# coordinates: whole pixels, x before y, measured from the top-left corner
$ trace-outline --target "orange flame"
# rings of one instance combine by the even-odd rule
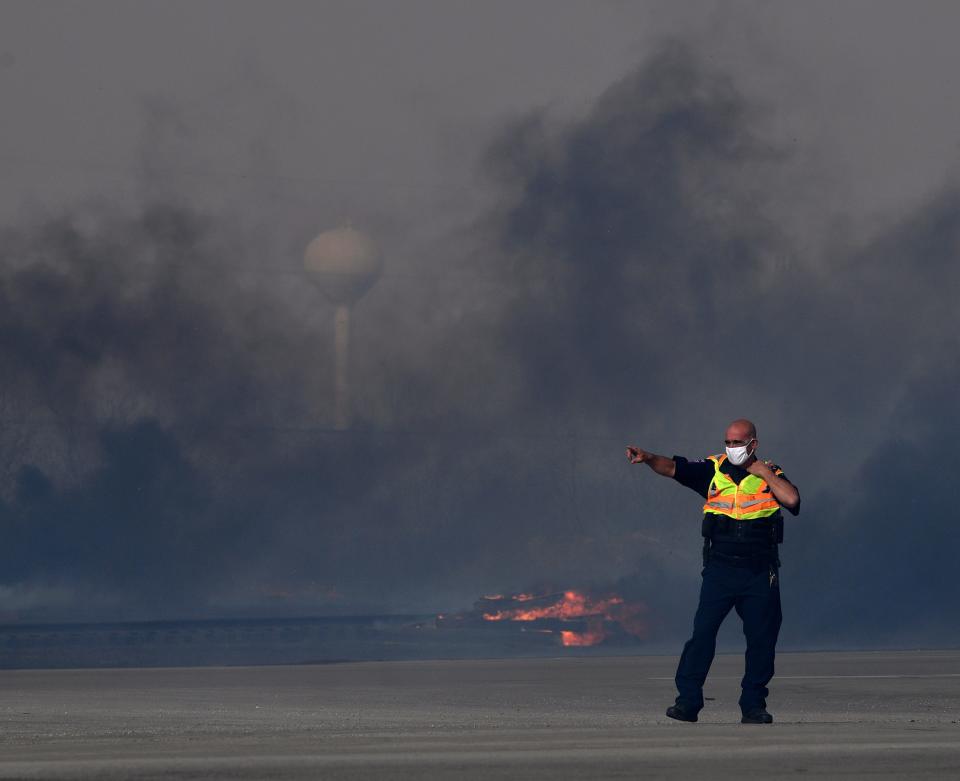
[[[561,619],[587,618],[588,630],[581,632],[562,630],[560,634],[562,645],[572,647],[597,645],[607,637],[605,621],[614,621],[619,623],[625,631],[641,637],[645,632],[646,626],[639,616],[646,609],[642,604],[626,605],[623,598],[615,595],[602,598],[592,598],[577,591],[569,590],[554,602],[546,605],[525,607],[515,607],[482,614],[483,619],[489,621],[531,621],[550,618]],[[520,594],[510,598],[515,602],[524,602],[539,598],[534,595]],[[489,599],[503,599],[499,594]]]
[[[602,630],[595,632],[590,631],[586,632],[562,631],[560,632],[562,644],[568,647],[584,647],[596,645],[603,641],[607,633]]]

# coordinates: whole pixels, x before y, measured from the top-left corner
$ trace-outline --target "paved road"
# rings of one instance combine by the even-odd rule
[[[773,726],[741,726],[736,705],[741,657],[719,657],[707,687],[708,706],[698,724],[675,723],[661,715],[672,698],[673,657],[370,663],[289,667],[28,671],[0,672],[0,778],[95,779],[414,779],[425,778],[492,779],[699,778],[860,777],[960,779],[960,651],[781,654],[770,707],[777,720]]]

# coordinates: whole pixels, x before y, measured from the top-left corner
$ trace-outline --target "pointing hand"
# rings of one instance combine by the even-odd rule
[[[632,446],[628,446],[626,449],[626,455],[631,464],[638,464],[646,462],[650,458],[651,454],[638,447]]]

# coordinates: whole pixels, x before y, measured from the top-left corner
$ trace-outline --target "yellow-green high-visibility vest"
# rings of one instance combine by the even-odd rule
[[[767,518],[776,514],[781,507],[764,479],[750,473],[738,485],[731,477],[720,470],[720,466],[727,458],[726,454],[709,456],[713,464],[715,473],[710,485],[703,509],[704,513],[712,513],[729,517],[738,520],[750,520]],[[784,474],[780,468],[768,462],[776,475]]]

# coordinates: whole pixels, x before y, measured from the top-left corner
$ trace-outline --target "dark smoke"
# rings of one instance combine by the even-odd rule
[[[957,192],[950,187],[861,248],[824,236],[822,258],[801,258],[770,216],[789,201],[782,155],[761,136],[762,118],[725,78],[712,73],[683,45],[672,45],[606,91],[587,118],[563,123],[538,112],[515,124],[492,148],[487,164],[507,193],[497,232],[520,292],[502,327],[525,379],[524,416],[548,415],[604,433],[620,432],[660,452],[701,456],[716,451],[725,422],[746,413],[759,420],[767,454],[779,460],[804,493],[804,513],[790,521],[784,550],[787,609],[799,614],[785,625],[788,642],[804,646],[957,642],[953,613],[959,593],[945,582],[955,533],[947,483],[928,477],[933,466],[952,462],[948,433],[960,430],[956,402],[958,256],[960,227]],[[643,470],[641,506],[619,510],[655,545],[695,551],[698,501],[677,486],[665,486]],[[692,554],[669,571],[685,569],[690,582],[677,596],[672,579],[665,574],[656,604],[665,619],[692,615],[697,566]],[[636,546],[632,557],[640,572],[652,566],[650,550]],[[670,508],[657,507],[669,494]]]
[[[753,132],[752,109],[728,79],[707,72],[687,48],[675,43],[606,91],[583,121],[557,126],[541,113],[519,122],[492,147],[487,164],[510,196],[499,219],[501,245],[513,264],[519,299],[502,325],[509,348],[518,350],[530,402],[540,410],[545,406],[593,413],[591,424],[606,423],[617,431],[641,404],[676,394],[680,383],[693,378],[711,356],[727,353],[730,336],[784,305],[784,294],[768,290],[772,264],[789,252],[754,188],[776,158],[772,148]],[[776,336],[763,332],[751,334],[752,348],[763,354]]]
[[[223,243],[228,229],[181,208],[153,207],[138,216],[105,218],[85,231],[63,218],[5,236],[0,301],[2,305],[4,400],[4,458],[10,470],[2,521],[5,529],[4,578],[8,584],[66,585],[150,614],[202,611],[213,593],[228,599],[240,584],[242,598],[255,602],[270,593],[314,585],[320,592],[334,591],[342,572],[355,565],[381,521],[367,521],[341,542],[354,503],[378,504],[365,494],[378,481],[384,488],[402,467],[379,443],[332,436],[317,412],[328,400],[329,347],[304,314],[282,305],[229,270],[229,261],[244,258],[244,248]],[[379,548],[363,557],[373,567],[379,566]],[[405,451],[419,462],[417,445]]]
[[[434,252],[460,277],[383,278],[358,309],[355,343],[356,426],[350,432],[331,432],[331,313],[303,286],[296,257],[261,268],[265,247],[304,246],[312,235],[251,239],[236,216],[195,213],[169,184],[144,209],[44,219],[6,231],[0,252],[0,306],[4,485],[2,579],[9,610],[44,604],[42,594],[58,594],[57,615],[214,615],[231,610],[294,612],[457,609],[488,592],[618,586],[650,604],[652,631],[667,640],[686,633],[697,588],[699,503],[692,493],[625,464],[625,443],[697,457],[716,451],[725,423],[744,414],[757,420],[765,454],[779,461],[804,494],[803,514],[789,524],[785,558],[786,634],[794,645],[955,642],[956,588],[936,587],[953,532],[949,480],[930,481],[930,465],[950,464],[949,432],[957,430],[956,386],[957,194],[949,188],[864,244],[824,236],[821,257],[804,257],[775,218],[794,197],[786,154],[765,134],[765,114],[683,44],[671,43],[607,89],[584,115],[570,118],[539,109],[506,125],[482,156],[481,168],[498,194],[497,208]]]
[[[949,187],[873,239],[866,247],[843,259],[831,283],[839,302],[816,311],[830,331],[821,334],[814,360],[822,372],[833,366],[834,403],[841,413],[812,420],[823,431],[819,439],[848,461],[848,469],[821,473],[821,498],[815,524],[800,542],[807,573],[798,572],[798,598],[818,606],[805,630],[822,641],[867,646],[874,644],[956,644],[958,637],[954,615],[960,588],[949,574],[957,551],[952,482],[937,477],[950,469],[960,414],[955,395],[960,379],[957,300],[960,284],[960,192]],[[866,418],[866,432],[844,422],[853,406]]]
[[[14,479],[2,517],[11,543],[4,548],[4,574],[10,583],[67,583],[133,602],[180,609],[218,579],[231,556],[244,554],[242,519],[219,506],[223,497],[203,462],[224,457],[231,430],[240,423],[264,426],[260,401],[270,396],[272,409],[302,409],[305,384],[288,348],[297,330],[278,311],[266,315],[262,302],[210,268],[214,230],[208,221],[182,209],[156,206],[133,218],[105,218],[86,233],[66,218],[46,222],[29,231],[8,231],[4,242],[0,296],[2,306],[5,458]],[[264,437],[251,448],[234,453],[237,463],[254,463]]]

